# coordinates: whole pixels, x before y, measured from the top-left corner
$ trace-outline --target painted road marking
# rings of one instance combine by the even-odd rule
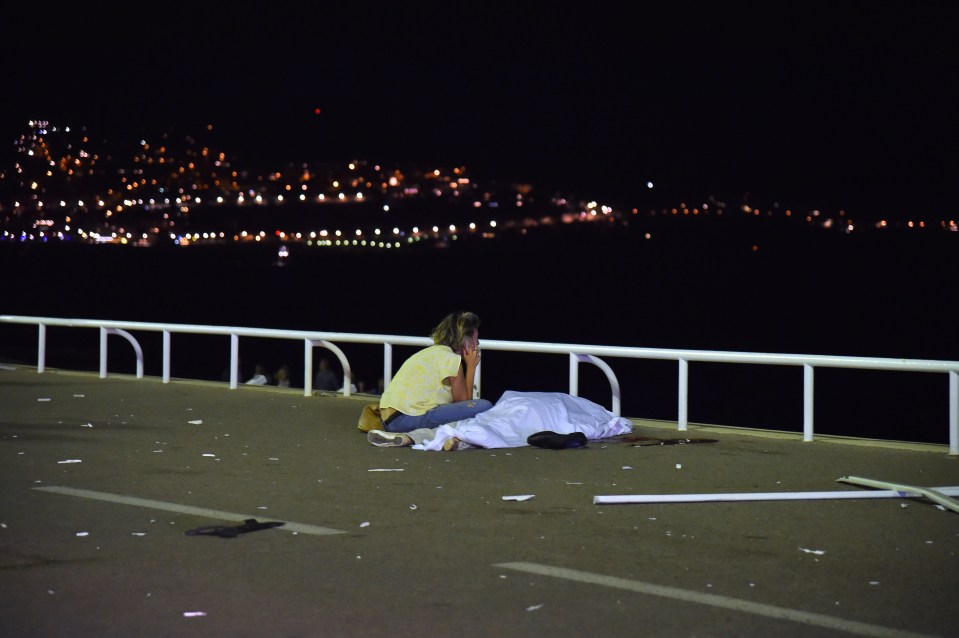
[[[709,605],[726,609],[832,629],[858,635],[880,638],[931,638],[931,636],[812,613],[715,595],[581,571],[526,562],[508,562],[493,565],[496,567],[608,587],[663,597],[681,601]]]
[[[71,496],[142,507],[229,521],[242,522],[257,516],[222,511],[121,495],[57,486],[33,487],[36,490]],[[315,535],[326,535],[347,533],[341,530],[285,521],[284,525],[276,529]]]

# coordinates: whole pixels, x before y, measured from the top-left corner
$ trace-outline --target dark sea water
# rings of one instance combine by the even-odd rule
[[[277,266],[277,245],[251,246],[224,245],[144,248],[66,244],[0,244],[0,314],[243,326],[425,336],[450,309],[471,309],[482,317],[481,339],[761,352],[959,360],[957,322],[959,239],[954,233],[853,233],[700,223],[699,225],[632,223],[627,231],[597,227],[544,231],[509,240],[462,239],[442,249],[420,246],[395,250],[318,248],[292,243],[285,265]],[[948,375],[816,369],[815,429],[819,433],[946,443],[948,431]],[[690,363],[689,421],[802,432],[802,369],[798,367]],[[621,383],[624,416],[676,420],[677,366],[676,362],[609,360]],[[568,364],[566,356],[485,352],[483,361],[482,394],[493,401],[506,389],[568,391]],[[173,336],[173,377],[221,379],[229,360],[229,340]],[[47,366],[96,370],[98,365],[98,336],[95,330],[49,329]],[[260,361],[272,369],[290,363],[294,386],[303,384],[301,342],[240,340],[244,376]],[[0,360],[36,363],[36,328],[0,325]],[[372,386],[382,374],[382,347],[342,344],[357,378]],[[603,375],[594,366],[580,366],[580,394],[609,408],[611,393]],[[161,375],[159,334],[143,333],[147,375]],[[127,348],[111,345],[110,371],[132,372],[136,369]],[[409,352],[395,348],[394,370]]]

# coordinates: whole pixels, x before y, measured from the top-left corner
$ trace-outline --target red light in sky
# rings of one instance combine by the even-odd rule
[[[321,113],[321,109],[318,107],[317,106],[314,110],[314,114],[317,115],[318,115]]]

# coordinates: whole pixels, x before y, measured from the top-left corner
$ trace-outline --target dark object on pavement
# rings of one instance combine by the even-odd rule
[[[202,527],[186,531],[185,535],[203,535],[218,536],[222,538],[234,538],[239,534],[282,526],[285,522],[259,522],[255,519],[246,519],[242,525],[236,526],[214,526]]]
[[[580,432],[575,432],[568,434],[561,434],[551,431],[542,431],[530,435],[527,439],[527,443],[532,446],[549,449],[565,449],[586,447],[587,441],[586,435]]]
[[[670,438],[662,439],[651,437],[640,437],[640,439],[632,441],[632,446],[638,447],[643,446],[681,445],[699,443],[710,443],[717,442],[717,439],[699,438]]]

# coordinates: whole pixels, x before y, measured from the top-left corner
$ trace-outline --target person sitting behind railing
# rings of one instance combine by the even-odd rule
[[[248,385],[266,385],[270,384],[270,379],[263,364],[256,364],[254,370],[254,375],[245,383]]]
[[[313,389],[321,391],[337,391],[342,389],[342,385],[337,376],[329,367],[329,360],[325,358],[321,358],[318,364],[318,368],[314,376]]]
[[[290,378],[290,368],[288,364],[283,364],[275,373],[276,386],[281,387],[290,387],[291,383]]]

